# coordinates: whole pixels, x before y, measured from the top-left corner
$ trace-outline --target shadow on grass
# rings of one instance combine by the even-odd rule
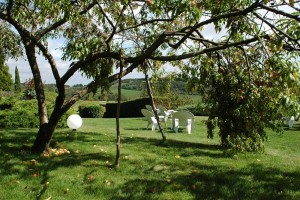
[[[251,164],[240,170],[220,168],[214,166],[198,165],[193,166],[202,170],[194,171],[187,175],[178,175],[168,179],[163,178],[159,179],[146,177],[128,181],[123,187],[118,189],[124,192],[113,197],[116,199],[159,199],[161,198],[150,198],[154,195],[157,197],[163,196],[167,197],[171,195],[171,199],[181,199],[177,195],[182,192],[187,193],[195,199],[297,199],[300,197],[299,193],[300,181],[300,172],[285,172],[275,168],[267,168],[262,165],[255,164]]]
[[[300,171],[286,172],[276,167],[266,167],[261,164],[254,164],[252,163],[241,169],[237,169],[221,163],[217,165],[207,164],[195,161],[186,163],[187,167],[192,172],[183,171],[177,170],[172,171],[172,165],[166,174],[164,171],[156,171],[152,168],[140,169],[138,173],[142,176],[135,176],[126,178],[125,184],[119,187],[104,187],[97,185],[97,182],[90,181],[86,189],[88,192],[98,196],[104,193],[112,195],[112,199],[162,199],[163,195],[167,200],[169,195],[173,199],[180,199],[179,195],[183,193],[187,194],[194,199],[299,199],[300,195],[299,191],[300,185]],[[0,148],[1,164],[0,176],[3,177],[9,174],[13,174],[18,176],[23,179],[31,179],[34,173],[40,177],[42,187],[37,192],[36,199],[41,199],[47,190],[47,183],[50,178],[49,173],[54,170],[61,167],[70,168],[81,165],[92,169],[85,172],[84,179],[89,179],[89,174],[93,173],[93,168],[109,170],[107,165],[102,162],[88,162],[92,160],[103,161],[111,159],[110,155],[99,152],[97,153],[82,153],[66,155],[50,158],[39,157],[38,155],[33,155],[21,148],[24,143],[32,143],[35,137],[35,132],[29,132],[25,130],[6,130],[0,132]],[[153,146],[158,147],[155,151],[159,155],[160,150],[167,148],[174,152],[179,149],[186,150],[193,149],[181,154],[182,157],[195,156],[205,156],[213,158],[220,158],[227,157],[220,149],[219,145],[213,145],[173,140],[168,140],[162,144],[160,139],[136,137],[122,137],[122,144],[140,145],[143,147]],[[95,133],[84,133],[75,139],[85,143],[94,141],[91,137]],[[27,162],[32,159],[37,159],[39,164],[33,165],[29,163],[25,164],[23,161]],[[56,141],[63,141],[67,135],[56,135]],[[108,136],[107,141],[111,140],[114,137]],[[15,167],[22,164],[23,168]],[[173,163],[175,167],[177,163]]]
[[[35,178],[40,178],[40,184],[42,185],[31,186],[37,194],[35,199],[41,199],[48,188],[49,172],[57,169],[62,167],[67,168],[71,168],[75,166],[80,166],[102,168],[107,169],[108,165],[103,162],[88,162],[92,160],[102,161],[109,160],[110,156],[107,154],[99,152],[97,153],[74,153],[73,149],[69,149],[72,153],[59,156],[49,157],[44,157],[37,154],[31,154],[30,147],[34,141],[36,132],[32,131],[24,130],[20,129],[12,130],[8,129],[0,132],[0,167],[1,165],[0,173],[0,177],[4,177],[8,175],[14,175],[14,179],[27,180],[31,180]],[[66,136],[64,136],[58,137],[60,142]]]

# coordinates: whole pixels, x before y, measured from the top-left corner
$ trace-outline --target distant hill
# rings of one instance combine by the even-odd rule
[[[126,79],[122,80],[122,100],[129,100],[138,98],[146,94],[146,84],[144,79]],[[108,100],[115,101],[117,98],[117,89],[118,85],[117,81],[113,82],[110,88],[110,92],[106,93],[102,95],[99,90],[95,95],[91,94],[82,99],[84,100],[104,100],[104,101]],[[171,91],[177,92],[179,94],[184,95],[188,95],[188,92],[186,88],[185,83],[184,81],[176,80],[171,83]],[[66,88],[66,97],[69,97],[77,91],[86,86],[82,84],[77,84],[72,86],[67,85]],[[57,92],[56,89],[55,84],[45,84],[45,89],[50,92]]]

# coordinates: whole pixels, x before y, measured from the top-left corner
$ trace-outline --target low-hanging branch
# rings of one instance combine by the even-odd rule
[[[169,46],[175,49],[176,49],[184,42],[188,39],[189,36],[199,28],[205,25],[218,21],[222,19],[238,16],[242,15],[246,15],[247,13],[251,12],[258,6],[259,0],[255,0],[257,1],[247,8],[243,10],[227,13],[216,16],[202,22],[198,23],[191,28],[186,34],[178,43],[174,44],[169,43]]]
[[[190,58],[204,54],[210,52],[226,49],[231,47],[243,45],[247,45],[251,43],[255,42],[262,38],[266,39],[270,39],[270,36],[266,34],[265,35],[259,36],[254,37],[249,39],[237,42],[229,43],[227,43],[220,45],[212,47],[206,48],[200,51],[196,52],[189,53],[180,55],[164,56],[149,56],[149,58],[153,60],[164,61],[170,61],[181,60]]]

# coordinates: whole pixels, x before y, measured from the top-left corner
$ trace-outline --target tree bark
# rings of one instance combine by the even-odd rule
[[[145,78],[147,89],[148,94],[151,100],[151,104],[155,117],[156,118],[159,129],[160,132],[162,136],[162,140],[163,142],[166,141],[166,137],[163,129],[162,129],[158,114],[157,114],[155,105],[152,92],[150,84],[148,77],[147,71],[148,70],[144,69]]]
[[[120,131],[120,125],[119,118],[120,114],[121,100],[121,92],[122,76],[121,76],[123,69],[123,65],[121,59],[120,61],[120,73],[118,85],[118,102],[117,106],[116,121],[116,131],[117,135],[116,144],[116,159],[115,163],[116,167],[119,167],[120,163],[121,144]]]
[[[23,41],[24,43],[27,57],[33,76],[38,105],[38,109],[40,124],[40,126],[43,126],[43,124],[48,123],[48,119],[46,102],[45,97],[44,88],[40,72],[36,59],[35,50],[35,46],[30,40],[24,39]]]
[[[53,135],[56,128],[57,123],[55,124],[51,123],[46,123],[42,125],[41,125],[38,131],[38,133],[34,142],[33,146],[31,147],[31,151],[34,153],[41,153],[45,150],[48,150],[50,145],[50,141],[51,141]]]

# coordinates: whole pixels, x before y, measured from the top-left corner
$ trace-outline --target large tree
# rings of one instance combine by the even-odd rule
[[[110,82],[118,79],[120,73],[112,74],[113,67],[121,65],[125,67],[120,76],[124,76],[140,66],[147,60],[151,67],[158,67],[165,62],[170,62],[181,67],[194,62],[193,58],[200,60],[202,55],[211,55],[211,60],[217,56],[217,52],[226,49],[234,51],[235,47],[242,48],[247,52],[250,46],[260,44],[264,45],[271,44],[278,46],[282,49],[291,51],[299,49],[299,22],[298,3],[281,1],[281,6],[265,0],[249,0],[245,1],[235,0],[222,1],[172,0],[159,1],[151,0],[113,0],[32,0],[6,0],[0,2],[0,19],[13,26],[20,37],[32,72],[36,91],[39,110],[40,127],[32,151],[41,152],[48,147],[59,119],[78,99],[100,87],[104,90]],[[58,93],[52,114],[48,117],[45,94],[40,66],[36,58],[39,51],[47,59],[55,80]],[[62,48],[63,54],[63,59],[72,61],[66,73],[61,72],[58,64],[48,48],[49,38],[65,38],[65,44]],[[65,83],[78,71],[93,80],[82,90],[77,92],[69,99],[65,99]],[[213,33],[205,33],[205,30],[212,30],[212,26],[219,33],[219,37],[212,37]]]

